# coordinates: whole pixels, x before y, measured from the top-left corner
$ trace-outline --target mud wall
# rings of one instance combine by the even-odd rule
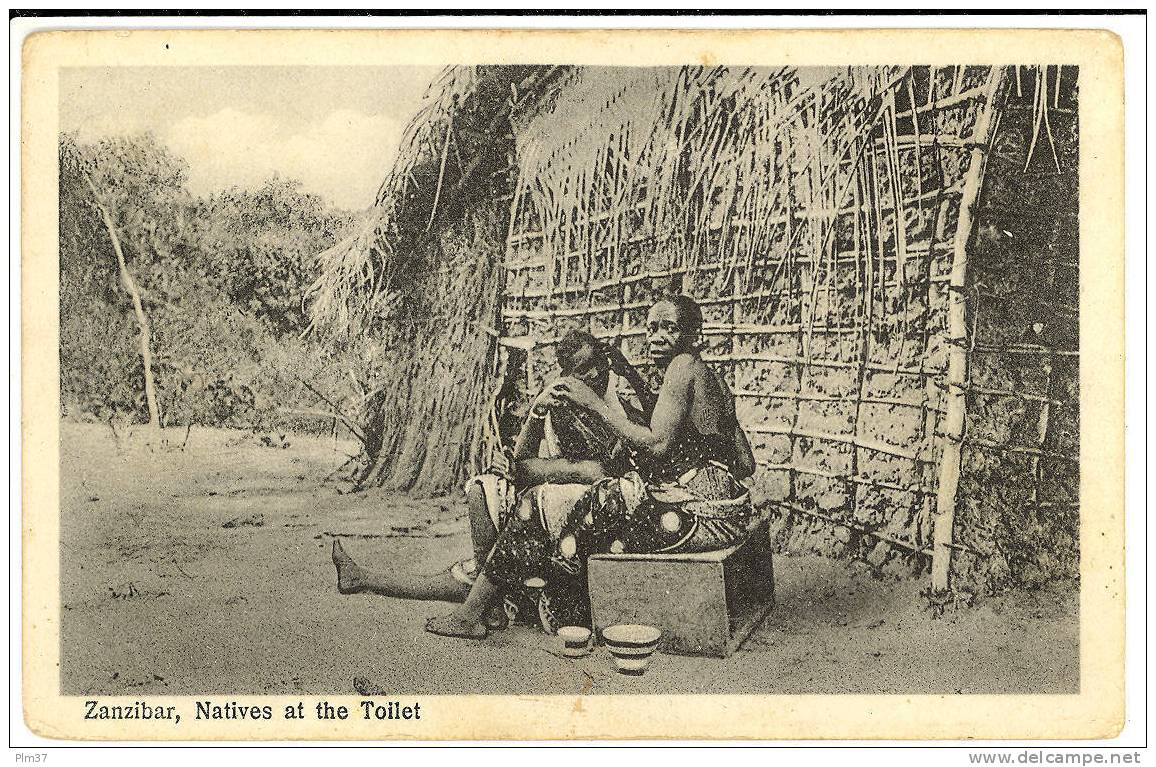
[[[1047,67],[1045,74],[1025,69],[1010,89],[987,168],[972,251],[970,311],[974,331],[963,460],[956,516],[957,544],[955,569],[961,583],[992,589],[1008,584],[1037,585],[1056,578],[1079,577],[1079,285],[1077,70],[1072,67]],[[1041,95],[1046,115],[1037,104]]]

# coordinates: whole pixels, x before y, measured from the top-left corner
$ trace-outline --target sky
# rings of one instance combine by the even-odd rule
[[[60,85],[60,131],[76,132],[82,142],[117,134],[150,132],[189,163],[188,187],[197,195],[233,186],[253,189],[273,174],[300,180],[306,191],[318,194],[334,206],[357,211],[369,207],[396,154],[402,131],[416,111],[427,86],[439,70],[427,67],[270,66],[266,67],[133,67],[61,69]]]

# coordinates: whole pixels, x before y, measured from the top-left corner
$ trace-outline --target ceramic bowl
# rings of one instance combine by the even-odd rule
[[[614,660],[617,669],[621,674],[640,675],[646,671],[651,657],[657,648],[661,633],[658,628],[639,624],[619,624],[605,629],[601,634]]]
[[[580,626],[563,626],[558,629],[557,634],[562,643],[561,652],[568,657],[580,657],[586,655],[590,650],[591,629]]]

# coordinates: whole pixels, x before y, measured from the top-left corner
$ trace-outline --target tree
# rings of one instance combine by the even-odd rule
[[[66,134],[60,141],[60,301],[62,406],[66,414],[92,414],[105,421],[110,415],[164,426],[200,424],[248,428],[315,427],[319,418],[285,415],[315,404],[301,377],[322,391],[340,392],[349,386],[346,369],[328,364],[315,339],[303,337],[309,323],[302,309],[303,294],[317,276],[317,254],[334,244],[351,222],[351,215],[327,208],[321,198],[304,193],[297,182],[273,177],[255,190],[231,189],[200,199],[185,188],[186,164],[147,134],[82,144]]]
[[[78,144],[73,136],[63,136],[60,144],[61,254],[61,289],[62,327],[65,308],[91,307],[94,297],[115,303],[101,279],[107,279],[110,262],[130,302],[137,327],[139,355],[143,374],[143,393],[150,427],[159,430],[162,423],[155,383],[149,316],[139,278],[143,274],[158,286],[170,281],[159,277],[171,275],[177,245],[188,237],[186,213],[191,199],[184,187],[184,164],[157,144],[150,135],[109,139],[90,145]],[[97,234],[98,226],[103,228],[103,244]]]
[[[99,211],[109,234],[116,256],[121,279],[126,291],[130,294],[139,331],[140,354],[144,373],[144,390],[149,413],[149,423],[154,430],[160,431],[160,417],[153,375],[149,322],[142,305],[139,289],[127,265],[113,219],[108,209],[102,202],[102,196],[89,175],[84,173],[86,184],[93,195],[94,203]]]
[[[205,248],[204,268],[207,279],[243,311],[258,317],[278,336],[304,333],[309,323],[302,306],[302,298],[317,274],[317,255],[334,243],[352,221],[350,214],[327,209],[321,197],[303,192],[300,182],[274,176],[252,191],[233,188],[211,196],[198,207],[198,217],[204,228],[200,234]]]

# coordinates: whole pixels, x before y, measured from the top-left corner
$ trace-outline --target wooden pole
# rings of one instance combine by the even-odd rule
[[[981,188],[993,115],[996,110],[995,97],[1001,81],[1002,69],[993,66],[986,85],[987,101],[977,121],[973,135],[983,139],[971,151],[953,244],[952,266],[947,301],[948,364],[945,383],[945,412],[942,423],[943,449],[939,470],[933,533],[932,582],[933,593],[949,590],[954,518],[961,464],[961,449],[965,431],[968,370],[966,289],[968,276],[968,246],[973,226],[973,219]]]
[[[100,213],[111,240],[118,264],[121,280],[132,301],[139,330],[139,339],[140,353],[144,370],[145,394],[150,419],[149,424],[156,435],[160,435],[160,417],[151,365],[152,361],[150,345],[150,326],[144,311],[138,287],[127,266],[115,227],[109,212],[101,201],[101,197],[89,175],[84,173],[85,180],[93,196],[94,203]]]

